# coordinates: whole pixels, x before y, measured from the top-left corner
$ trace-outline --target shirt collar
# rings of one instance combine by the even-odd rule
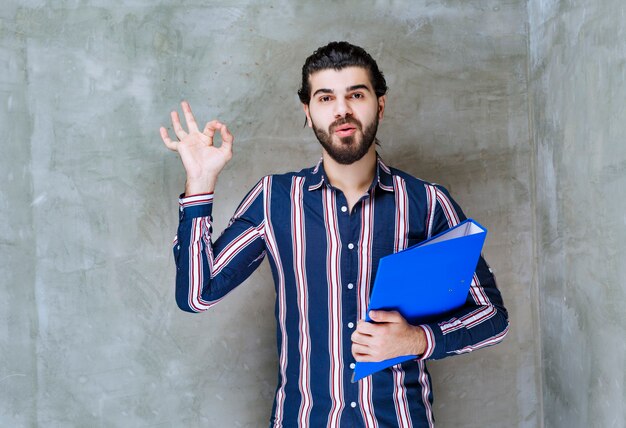
[[[377,162],[376,175],[372,184],[372,187],[376,185],[383,190],[392,192],[394,191],[393,180],[393,175],[390,169],[383,161],[377,152]],[[327,179],[323,167],[323,158],[320,158],[317,164],[310,172],[307,178],[308,190],[312,191],[320,189],[324,185],[328,185]]]

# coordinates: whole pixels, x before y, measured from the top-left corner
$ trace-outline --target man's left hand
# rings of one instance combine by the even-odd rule
[[[352,344],[352,353],[356,361],[363,362],[375,362],[405,355],[421,355],[426,349],[427,343],[424,331],[419,327],[409,324],[398,311],[382,311],[378,310],[369,312],[370,317],[374,323],[362,320],[358,322],[357,329],[351,336]]]

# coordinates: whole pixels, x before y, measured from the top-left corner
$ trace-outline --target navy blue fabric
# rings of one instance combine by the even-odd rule
[[[375,178],[369,190],[350,212],[344,194],[327,183],[322,164],[297,172],[264,177],[245,197],[224,232],[213,243],[211,221],[213,194],[180,198],[180,221],[174,252],[177,269],[176,300],[181,309],[191,312],[201,312],[213,306],[249,276],[267,256],[270,264],[276,288],[277,349],[279,357],[278,382],[270,422],[275,427],[423,427],[433,426],[432,391],[425,361],[463,353],[498,343],[508,332],[508,317],[491,270],[481,256],[465,306],[441,320],[422,326],[429,343],[427,351],[417,359],[382,371],[355,383],[351,383],[353,357],[350,338],[358,320],[363,318],[379,259],[437,234],[465,219],[465,215],[443,187],[428,183],[385,165],[379,157]]]

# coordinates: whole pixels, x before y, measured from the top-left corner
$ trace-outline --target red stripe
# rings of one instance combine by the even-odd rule
[[[450,227],[456,226],[460,221],[458,216],[451,202],[443,192],[437,188],[435,188],[436,190],[437,199],[440,203],[448,221],[449,228]]]
[[[435,339],[434,334],[431,328],[427,325],[420,325],[419,327],[424,331],[427,343],[427,346],[424,352],[417,360],[425,360],[431,357],[435,347]]]
[[[231,224],[234,219],[238,218],[245,213],[245,211],[249,208],[252,203],[261,192],[263,188],[263,182],[260,180],[250,193],[246,199],[242,202],[237,210],[233,216],[233,219],[231,219]]]
[[[497,312],[494,306],[488,305],[481,308],[466,315],[460,319],[452,319],[444,323],[439,324],[444,335],[462,328],[471,328],[493,317]]]
[[[491,304],[485,292],[483,287],[481,285],[478,277],[475,272],[474,272],[472,284],[471,283],[471,288],[475,290],[478,299],[476,303],[486,305]]]
[[[393,181],[395,194],[396,208],[396,219],[394,243],[395,253],[406,248],[408,240],[409,220],[409,208],[405,182],[400,176],[394,176]],[[405,373],[400,364],[392,368],[394,383],[394,390],[393,395],[399,427],[412,427],[408,404],[406,387],[404,383]]]
[[[372,191],[369,198],[362,200],[360,244],[358,263],[358,285],[357,313],[360,320],[365,318],[369,301],[372,263],[372,250],[374,226],[374,200]],[[359,380],[359,397],[360,409],[367,428],[377,428],[378,424],[375,415],[373,403],[372,378],[369,376]]]
[[[251,227],[237,237],[226,246],[214,260],[213,267],[211,274],[212,278],[218,275],[221,270],[248,245],[261,236],[260,228]]]
[[[187,208],[189,207],[213,202],[213,193],[209,194],[197,195],[187,197],[179,198],[179,204],[180,208]]]
[[[509,330],[509,326],[507,323],[507,327],[500,333],[496,335],[478,343],[466,347],[459,350],[455,351],[455,353],[460,354],[464,353],[471,352],[478,349],[489,346],[494,345],[502,341],[507,334]]]
[[[292,205],[292,216],[291,214],[293,260],[296,277],[296,286],[299,315],[299,340],[300,362],[299,388],[302,398],[299,410],[298,419],[299,426],[308,426],[313,399],[310,388],[310,341],[308,321],[308,303],[305,261],[306,261],[305,242],[305,232],[303,200],[303,193],[304,177],[294,177],[292,181],[291,197]]]
[[[198,281],[202,271],[201,259],[199,264],[198,262],[199,258],[199,252],[200,242],[198,230],[201,226],[202,218],[193,218],[192,223],[189,253],[189,258],[190,262],[188,276],[189,274],[189,286],[188,303],[191,309],[197,312],[204,310],[204,308],[197,306],[195,300],[197,296]]]
[[[279,370],[281,383],[276,393],[276,406],[274,414],[274,426],[278,427],[282,427],[283,415],[283,409],[285,398],[285,393],[287,362],[287,338],[285,324],[286,313],[285,290],[285,279],[280,256],[277,245],[271,220],[271,176],[266,176],[263,181],[264,199],[265,230],[266,242],[269,253],[273,258],[278,272],[278,303],[279,305],[278,322],[281,333],[281,347],[279,357]]]
[[[426,235],[429,239],[432,235],[432,231],[434,216],[436,205],[436,193],[433,185],[426,185],[427,208],[428,206],[426,221],[425,223],[426,227]]]
[[[434,428],[434,424],[432,410],[429,399],[430,391],[430,383],[427,375],[425,369],[425,361],[418,361],[419,373],[419,381],[422,387],[422,398],[428,422],[430,428]]]
[[[378,163],[383,170],[387,173],[391,173],[391,171],[387,165],[381,160],[383,159],[379,157],[378,159]]]
[[[412,423],[408,407],[408,402],[406,392],[406,388],[404,384],[405,377],[405,373],[401,365],[399,364],[392,367],[394,382],[394,390],[393,395],[396,407],[399,428],[412,428]]]
[[[336,222],[336,206],[332,192],[325,186],[323,193],[324,212],[328,245],[327,250],[327,271],[329,306],[329,331],[330,369],[329,386],[332,404],[327,425],[330,428],[338,427],[341,413],[344,407],[342,381],[343,363],[341,330],[342,326],[341,313],[341,307],[340,268],[339,263],[340,259],[341,245]]]
[[[203,282],[202,247],[202,240],[205,230],[208,234],[209,227],[205,225],[209,222],[207,217],[193,218],[192,225],[192,233],[190,238],[189,257],[190,262],[189,271],[189,287],[188,302],[189,306],[193,311],[200,312],[207,310],[211,305],[201,297]]]

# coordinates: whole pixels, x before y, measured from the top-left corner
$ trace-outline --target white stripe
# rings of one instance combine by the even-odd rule
[[[285,279],[281,260],[271,221],[271,176],[266,176],[263,181],[264,198],[263,202],[265,219],[265,230],[266,242],[269,254],[273,257],[278,273],[278,304],[279,308],[278,315],[278,323],[281,334],[281,345],[279,357],[279,370],[281,377],[281,383],[276,393],[276,406],[274,416],[274,427],[282,427],[283,416],[284,412],[285,391],[285,387],[287,379],[286,373],[287,367],[287,337],[285,325],[286,312],[285,291]]]
[[[431,238],[434,221],[437,200],[436,199],[436,192],[434,186],[430,185],[426,185],[426,191],[428,211],[426,224],[427,238]]]
[[[471,328],[494,316],[497,312],[489,300],[482,287],[476,273],[474,273],[470,289],[470,293],[476,304],[482,307],[464,316],[459,319],[453,318],[448,321],[439,324],[444,335],[463,328]],[[451,202],[442,191],[436,189],[437,198],[448,220],[449,227],[455,226],[459,221],[458,216]],[[469,347],[455,352],[460,353],[469,352],[473,349]]]
[[[327,237],[327,276],[329,299],[329,339],[330,361],[330,372],[329,387],[332,404],[327,425],[328,428],[334,428],[339,426],[341,413],[344,407],[342,386],[343,378],[342,333],[341,300],[341,280],[340,267],[341,243],[337,225],[337,214],[335,201],[331,191],[326,186],[323,190],[324,213]]]
[[[220,252],[214,260],[213,267],[211,271],[211,276],[212,278],[218,275],[224,267],[246,247],[259,237],[261,237],[261,233],[260,229],[264,226],[262,224],[260,228],[250,227],[232,241]]]
[[[405,373],[400,364],[399,364],[392,367],[394,383],[394,390],[393,394],[398,420],[398,424],[400,428],[408,428],[413,427],[408,409],[408,402],[406,394],[406,388],[404,384]]]
[[[426,349],[425,350],[421,357],[419,357],[419,360],[425,360],[431,357],[434,351],[435,347],[435,341],[434,334],[431,328],[427,324],[418,326],[424,330],[427,343]]]
[[[474,297],[477,304],[482,305],[492,305],[488,298],[483,288],[480,283],[479,279],[475,272],[474,273],[471,285],[470,290],[472,290],[475,295]]]
[[[378,163],[383,170],[388,173],[391,173],[391,171],[387,165],[381,160],[383,159],[379,157],[378,159]]]
[[[323,177],[322,178],[319,183],[309,186],[309,191],[312,191],[317,189],[322,186],[323,182],[324,182]]]
[[[192,220],[191,236],[189,252],[189,270],[188,274],[189,280],[188,304],[191,309],[196,312],[206,311],[226,297],[230,292],[218,299],[209,301],[202,298],[202,293],[204,273],[201,254],[202,242],[204,242],[206,256],[210,272],[213,261],[212,249],[209,232],[210,228],[210,222],[208,217],[199,217]]]
[[[294,269],[296,274],[297,296],[299,315],[299,334],[300,368],[299,385],[302,398],[298,415],[299,426],[305,427],[309,425],[309,419],[313,400],[310,387],[310,341],[308,319],[308,303],[306,271],[305,232],[303,198],[304,177],[294,177],[292,181],[292,240]]]
[[[507,334],[509,330],[508,322],[506,328],[500,333],[483,341],[473,345],[471,345],[456,351],[453,351],[457,354],[461,354],[471,352],[478,349],[489,346],[497,344],[501,342]]]
[[[451,202],[443,192],[437,188],[435,188],[436,190],[437,199],[440,203],[448,221],[449,227],[456,226],[460,221],[458,216]]]
[[[263,182],[259,181],[246,198],[240,205],[240,206],[235,213],[231,222],[235,219],[241,217],[247,210],[252,204],[252,203],[263,190]]]
[[[425,369],[425,362],[422,360],[418,361],[419,373],[419,378],[418,378],[422,388],[422,398],[425,409],[425,411],[430,428],[434,428],[434,424],[432,410],[429,399],[430,389],[430,383],[427,375]]]
[[[394,243],[395,252],[400,251],[406,248],[408,240],[409,218],[409,207],[405,181],[400,176],[394,176],[394,187],[396,203],[396,219]],[[404,384],[405,372],[399,364],[392,368],[394,383],[394,391],[393,393],[399,427],[412,427],[410,415],[408,411],[409,407],[407,398],[406,387]]]
[[[322,164],[323,160],[323,157],[321,157],[314,169],[313,172],[313,174],[315,174],[317,173],[319,169]]]
[[[185,208],[191,206],[209,203],[213,201],[213,193],[208,194],[197,195],[186,197],[179,198],[179,204],[181,208]]]
[[[453,319],[439,324],[444,335],[464,327],[466,328],[470,328],[494,316],[497,312],[494,306],[491,305],[485,306],[471,312],[460,319]]]
[[[364,199],[362,203],[360,246],[359,258],[358,262],[359,270],[359,274],[357,312],[359,319],[365,319],[369,302],[372,262],[372,250],[374,227],[374,200],[372,191],[369,198]],[[377,428],[378,424],[375,415],[373,403],[372,379],[370,375],[359,381],[359,385],[360,409],[367,428]]]
[[[192,224],[189,251],[189,270],[188,274],[189,278],[189,285],[188,304],[192,310],[199,312],[205,310],[202,304],[197,304],[200,285],[198,283],[202,275],[202,262],[198,263],[201,244],[201,235],[202,217],[192,219]]]
[[[191,309],[197,312],[201,312],[206,310],[211,306],[207,301],[203,300],[201,296],[203,281],[203,269],[201,251],[202,253],[202,244],[203,232],[210,226],[205,226],[208,222],[208,218],[204,217],[193,218],[192,223],[189,252],[189,285],[188,304]]]
[[[449,320],[444,322],[439,323],[439,325],[441,329],[443,334],[447,334],[448,333],[456,330],[463,327],[463,323],[458,319],[457,318],[453,318]]]

